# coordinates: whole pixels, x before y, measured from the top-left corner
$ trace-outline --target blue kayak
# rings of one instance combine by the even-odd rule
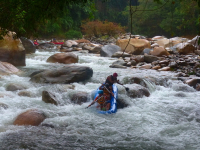
[[[114,83],[112,87],[113,89],[114,96],[115,97],[111,96],[111,101],[110,99],[111,106],[109,110],[105,111],[101,110],[98,110],[98,113],[105,114],[109,114],[118,112],[117,111],[117,104],[116,100],[118,95],[118,89],[116,85]],[[99,94],[98,93],[99,89],[100,88],[98,88],[95,93],[94,100]]]

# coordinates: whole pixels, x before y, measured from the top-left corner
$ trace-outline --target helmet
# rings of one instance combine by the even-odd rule
[[[117,73],[113,73],[113,76],[116,77],[119,75]]]
[[[103,90],[99,90],[98,93],[99,94],[103,94]]]

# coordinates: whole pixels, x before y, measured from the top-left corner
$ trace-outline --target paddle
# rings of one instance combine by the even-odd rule
[[[118,82],[118,84],[122,85],[125,89],[127,91],[129,91],[129,88],[124,86],[124,85]]]
[[[102,96],[97,99],[98,100],[93,101],[90,105],[85,108],[86,110],[88,108],[98,101],[103,95]]]

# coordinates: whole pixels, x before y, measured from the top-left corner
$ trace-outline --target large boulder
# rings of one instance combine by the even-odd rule
[[[9,31],[8,35],[4,36],[2,40],[0,40],[0,61],[5,62],[11,63],[12,65],[17,66],[23,66],[27,65],[25,63],[25,53],[26,55],[25,49],[22,44],[22,43],[20,39],[14,39],[13,37],[14,33],[10,32]]]
[[[84,66],[68,65],[70,66],[66,66],[59,68],[51,70],[47,70],[34,75],[34,76],[31,77],[30,81],[32,81],[38,83],[61,83],[66,84],[68,83],[79,82],[87,80],[91,78],[93,74],[93,70],[89,67]]]
[[[100,56],[105,57],[110,57],[115,53],[122,50],[121,49],[119,46],[115,45],[106,45],[102,47],[100,51]]]
[[[22,37],[20,38],[25,49],[26,53],[26,54],[35,53],[36,49],[36,47],[32,41],[31,40],[24,37]]]
[[[0,73],[1,75],[12,74],[19,73],[20,71],[20,70],[11,64],[6,62],[0,62]]]
[[[78,62],[78,56],[77,56],[73,53],[57,53],[51,56],[47,59],[47,62],[54,63],[58,62],[59,63],[67,64],[76,63]]]
[[[150,54],[156,56],[160,57],[163,56],[167,56],[171,54],[162,46],[159,47],[154,47],[152,52],[151,50],[150,53]]]
[[[128,96],[132,98],[140,98],[144,96],[149,97],[150,95],[150,93],[147,88],[144,87],[139,85],[133,84],[127,88],[129,88],[129,91],[127,93]]]
[[[135,39],[131,39],[129,43],[129,39],[121,39],[117,40],[116,45],[119,45],[117,46],[121,47],[121,48],[123,52],[126,47],[125,53],[126,52],[132,54],[138,55],[142,53],[145,48],[151,48],[150,42],[149,41],[144,39],[140,39],[134,38]],[[128,47],[127,45],[128,43]]]
[[[144,55],[144,61],[147,63],[153,63],[151,62],[159,60],[159,58],[155,56],[151,55]]]
[[[176,50],[180,53],[178,54],[182,54],[186,55],[190,53],[194,53],[195,49],[195,47],[190,43],[182,43],[178,44],[176,48],[178,49]]]
[[[16,125],[26,125],[37,126],[41,124],[41,122],[43,122],[46,118],[45,114],[42,111],[34,109],[30,109],[32,110],[27,110],[27,111],[23,113],[18,116],[17,117],[13,124]]]
[[[64,42],[63,46],[72,47],[73,46],[77,46],[79,44],[75,41],[71,40],[68,40]]]

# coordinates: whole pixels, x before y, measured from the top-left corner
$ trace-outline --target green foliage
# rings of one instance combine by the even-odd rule
[[[78,38],[82,38],[82,33],[80,31],[72,30],[73,29],[69,30],[69,31],[65,33],[65,35],[67,39],[71,39],[76,38],[77,39]]]
[[[56,26],[54,23],[58,20],[61,20],[57,18],[62,18],[67,14],[64,12],[69,12],[71,11],[66,11],[72,8],[70,7],[76,5],[80,8],[84,8],[85,5],[88,5],[88,3],[92,3],[92,0],[58,0],[60,1],[54,0],[5,0],[1,0],[0,5],[0,23],[1,31],[14,31],[16,32],[18,36],[24,36],[29,37],[35,34],[37,34],[38,30],[41,26],[45,26],[47,21],[52,23],[50,24],[54,25],[51,27],[56,29],[49,29],[51,30],[57,30],[58,28],[59,22]],[[72,17],[74,12],[76,16],[77,15],[76,11],[80,16],[81,12],[78,9],[72,13],[71,14]],[[48,32],[50,30],[48,29],[47,29]]]
[[[115,23],[106,21],[102,22],[102,21],[97,20],[95,21],[84,22],[81,27],[82,27],[82,32],[86,34],[88,37],[92,37],[93,36],[98,37],[107,35],[109,36],[113,36],[117,35],[121,33],[125,33],[125,28]]]
[[[157,0],[151,1],[143,0],[139,0],[140,5],[136,7],[134,6],[131,7],[133,14],[132,13],[133,26],[132,26],[134,35],[135,34],[140,34],[149,36],[162,35],[168,36],[170,37],[175,36],[192,35],[196,35],[200,30],[199,25],[200,25],[198,17],[199,15],[200,9],[195,1],[181,0]],[[130,10],[129,6],[127,6],[125,10],[123,12],[124,17],[125,17],[129,14]],[[129,20],[129,25],[130,23],[130,18]]]

